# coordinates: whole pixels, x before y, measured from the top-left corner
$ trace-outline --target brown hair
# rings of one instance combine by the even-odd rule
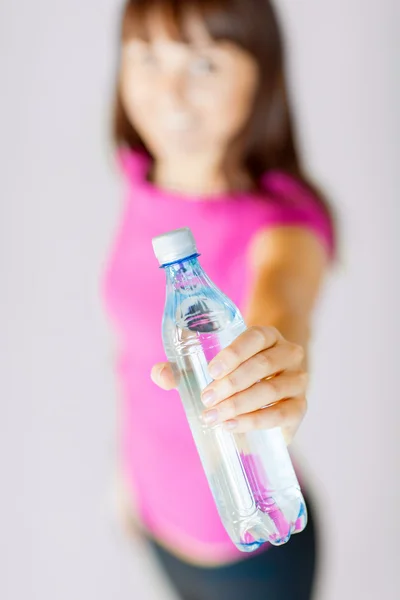
[[[230,158],[239,147],[244,164],[256,189],[261,175],[272,169],[282,170],[299,179],[312,190],[331,216],[331,210],[321,194],[304,174],[296,144],[293,124],[285,78],[284,49],[279,23],[270,0],[127,0],[123,11],[121,26],[121,37],[123,41],[135,36],[147,39],[146,25],[148,16],[155,10],[161,10],[172,38],[187,41],[185,35],[185,21],[188,9],[196,12],[202,19],[209,34],[213,39],[232,41],[252,54],[259,66],[260,80],[251,115],[245,128],[231,145],[225,164],[226,174],[233,180],[229,171]],[[147,151],[146,147],[128,119],[121,99],[119,83],[117,84],[114,113],[113,135],[116,145]]]

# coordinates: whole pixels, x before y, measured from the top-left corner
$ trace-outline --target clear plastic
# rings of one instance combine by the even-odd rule
[[[163,320],[163,342],[167,358],[173,365],[180,395],[205,472],[223,524],[230,537],[239,550],[250,553],[266,542],[276,545],[286,544],[292,533],[303,531],[307,521],[306,507],[288,451],[280,429],[260,430],[238,434],[228,432],[219,425],[207,426],[202,423],[201,416],[205,409],[200,397],[201,392],[211,381],[207,366],[211,359],[246,329],[242,316],[236,306],[213,284],[198,262],[198,255],[194,255],[183,260],[163,266],[167,277],[167,290],[165,310]]]

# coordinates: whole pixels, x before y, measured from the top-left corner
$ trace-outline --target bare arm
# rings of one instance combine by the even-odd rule
[[[327,266],[327,252],[319,240],[312,232],[300,227],[280,227],[261,232],[253,241],[250,257],[251,265],[254,272],[254,281],[244,313],[246,322],[249,326],[258,325],[275,326],[286,340],[300,345],[307,351],[313,310]],[[307,361],[304,357],[304,367]]]

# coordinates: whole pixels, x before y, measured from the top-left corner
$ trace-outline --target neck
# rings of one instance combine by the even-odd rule
[[[227,176],[224,172],[222,165],[222,160],[210,155],[205,156],[185,157],[185,156],[157,159],[153,167],[152,178],[153,182],[161,188],[189,195],[212,196],[226,193],[232,189]],[[235,187],[235,191],[249,187],[249,178],[245,173],[243,167],[238,163],[233,170],[238,183]]]

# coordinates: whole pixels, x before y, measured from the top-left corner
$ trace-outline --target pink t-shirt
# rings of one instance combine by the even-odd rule
[[[307,188],[283,172],[270,172],[262,178],[263,194],[222,195],[213,199],[186,197],[159,189],[147,181],[150,159],[124,149],[119,156],[126,181],[126,200],[105,275],[104,288],[107,306],[116,328],[119,342],[117,370],[122,392],[121,455],[124,472],[135,496],[144,526],[156,537],[182,554],[198,560],[222,562],[243,556],[231,542],[222,525],[204,474],[178,394],[161,390],[150,380],[150,371],[154,363],[165,360],[161,337],[161,323],[165,298],[165,276],[154,257],[151,238],[169,230],[189,226],[193,232],[201,255],[201,264],[214,282],[242,309],[251,284],[252,274],[249,267],[248,250],[253,236],[262,228],[286,225],[297,225],[312,230],[326,248],[329,256],[333,256],[333,235],[332,224],[324,208]]]

